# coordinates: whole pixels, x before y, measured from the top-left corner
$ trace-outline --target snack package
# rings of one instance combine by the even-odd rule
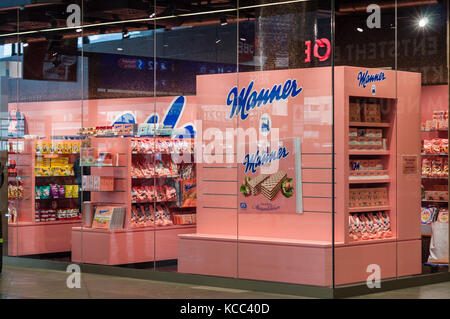
[[[58,194],[59,192],[59,198],[65,198],[65,186],[63,185],[59,185]]]
[[[431,176],[432,172],[432,161],[428,158],[423,158],[422,163],[422,176]]]
[[[449,213],[448,209],[440,209],[437,218],[437,222],[446,223],[450,222],[449,221]]]
[[[440,150],[441,154],[442,153],[448,154],[448,139],[441,139]]]
[[[421,210],[421,220],[422,224],[426,225],[427,224],[431,224],[433,217],[434,217],[435,209],[434,207],[422,207]]]
[[[64,185],[65,189],[65,198],[72,198],[72,185]]]
[[[39,153],[43,153],[43,145],[42,141],[38,140],[35,143],[35,152],[39,154]]]
[[[64,149],[63,154],[72,154],[72,143],[68,142],[64,142]]]
[[[72,189],[72,196],[70,197],[74,198],[78,198],[79,196],[78,197],[79,191],[79,186],[77,185],[72,185],[71,191]]]
[[[441,139],[435,138],[437,139],[433,139],[432,142],[431,150],[432,154],[439,154],[441,151]]]
[[[51,197],[57,199],[55,198],[59,198],[59,185],[55,184],[51,184],[50,187]]]
[[[432,147],[433,143],[432,140],[428,139],[424,139],[423,150],[424,153],[427,154],[433,154]]]
[[[439,177],[442,176],[442,170],[443,162],[441,158],[437,158],[432,160],[432,170],[431,175],[435,177]]]
[[[51,190],[49,185],[47,186],[40,186],[41,188],[41,198],[44,199],[49,199],[51,196]]]

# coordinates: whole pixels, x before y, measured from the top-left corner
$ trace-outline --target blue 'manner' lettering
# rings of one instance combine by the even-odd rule
[[[371,83],[378,82],[386,80],[386,77],[383,71],[377,74],[369,74],[369,71],[365,71],[367,72],[359,72],[357,78],[357,79],[359,82],[358,86],[365,88],[368,83]]]
[[[255,154],[249,155],[251,154],[246,154],[244,158],[243,164],[245,167],[245,173],[250,170],[252,173],[256,173],[258,167],[276,160],[279,160],[285,158],[290,154],[285,147],[281,147],[277,150],[273,151],[269,153],[265,152],[260,153],[259,149]]]
[[[254,81],[251,81],[248,86],[243,88],[239,94],[236,86],[231,89],[227,97],[227,106],[232,106],[230,115],[230,119],[234,116],[239,116],[243,121],[249,116],[248,112],[256,107],[264,106],[268,103],[272,103],[279,100],[285,100],[290,96],[294,98],[303,91],[302,87],[297,87],[297,81],[288,79],[284,84],[276,84],[270,89],[262,89],[258,92],[252,90],[254,85]]]

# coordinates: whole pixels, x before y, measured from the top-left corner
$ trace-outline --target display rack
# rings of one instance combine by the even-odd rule
[[[62,219],[55,216],[51,218],[47,216],[46,221],[42,221],[36,212],[41,209],[43,210],[69,208],[78,209],[79,198],[58,198],[36,199],[35,187],[52,184],[76,184],[73,176],[37,176],[35,170],[37,158],[41,157],[67,157],[71,166],[77,153],[65,154],[41,154],[36,152],[35,146],[37,141],[49,143],[56,142],[56,140],[40,139],[15,139],[13,143],[20,142],[24,144],[24,150],[20,153],[9,153],[9,162],[15,161],[17,169],[17,177],[9,176],[7,181],[16,180],[21,180],[23,184],[23,198],[9,200],[9,205],[15,208],[17,216],[9,216],[8,231],[8,254],[11,256],[17,256],[63,252],[67,252],[71,250],[71,227],[80,225],[80,219],[75,217]]]
[[[147,174],[138,177],[133,172],[137,162],[149,164],[154,164],[157,159],[167,159],[172,154],[154,151],[140,152],[133,149],[133,142],[140,137],[123,137],[109,138],[91,137],[91,146],[96,148],[100,151],[116,154],[116,166],[101,166],[91,165],[91,176],[106,176],[114,178],[114,190],[106,192],[98,191],[91,191],[91,202],[99,205],[106,203],[113,205],[124,206],[126,211],[123,229],[99,229],[85,226],[72,228],[72,261],[96,264],[113,265],[176,259],[178,252],[178,235],[195,232],[196,224],[161,226],[144,226],[138,227],[132,222],[132,218],[135,214],[135,206],[149,205],[157,210],[159,204],[165,204],[172,212],[177,211],[192,213],[193,207],[183,208],[179,199],[181,195],[177,192],[177,198],[158,200],[139,200],[133,199],[133,187],[151,187],[169,185],[174,188],[181,179],[178,174],[160,176],[156,174]],[[149,142],[154,143],[152,137],[148,137]],[[192,159],[192,153],[188,157]]]
[[[341,285],[367,281],[367,265],[376,264],[382,268],[382,279],[421,273],[420,208],[420,95],[421,79],[418,73],[341,66],[334,68],[334,93],[332,87],[331,68],[321,68],[271,71],[271,76],[264,76],[259,72],[247,72],[240,77],[240,83],[252,83],[254,92],[294,80],[302,85],[302,93],[294,98],[289,97],[282,103],[262,105],[247,111],[245,120],[238,116],[229,119],[229,109],[223,118],[203,124],[203,129],[237,127],[257,129],[261,116],[271,117],[272,126],[280,129],[279,138],[301,137],[301,161],[303,200],[301,214],[284,211],[246,213],[234,196],[238,196],[238,171],[235,164],[198,164],[199,201],[197,234],[180,235],[179,272],[322,286]],[[352,241],[349,235],[349,218],[352,214],[383,211],[389,215],[392,236],[386,238]],[[202,105],[221,105],[234,86],[235,79],[230,75],[206,75],[197,77],[197,101]],[[350,128],[365,128],[381,129],[383,141],[382,149],[350,149],[349,144]],[[350,207],[350,191],[356,188],[386,188],[388,202],[374,206]],[[349,161],[355,159],[380,160],[387,173],[380,178],[350,179]],[[377,103],[385,106],[380,121],[368,123],[364,120],[349,120],[350,103]],[[359,77],[364,73],[383,74],[383,80],[362,86]],[[208,107],[198,114],[199,119],[208,117]],[[334,94],[334,109],[329,101],[323,98]],[[221,177],[211,180],[211,173]],[[327,118],[334,113],[334,122]],[[411,166],[404,169],[404,162]],[[221,83],[212,87],[211,83]]]

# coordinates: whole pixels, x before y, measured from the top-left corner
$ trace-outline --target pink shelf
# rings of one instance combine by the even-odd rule
[[[382,123],[364,122],[350,122],[349,125],[351,127],[391,127],[391,123]]]
[[[373,244],[389,242],[394,242],[398,239],[395,237],[388,237],[390,238],[374,239],[365,240],[355,241],[349,241],[348,246],[365,245],[369,244]]]
[[[81,220],[60,220],[60,221],[40,222],[24,222],[12,223],[8,223],[8,226],[15,227],[35,226],[57,225],[66,224],[80,224],[81,222]]]
[[[348,209],[349,213],[367,212],[376,211],[385,211],[390,210],[390,206],[368,206],[366,207],[352,207]]]
[[[388,183],[390,182],[390,178],[381,178],[379,179],[349,179],[349,183],[352,184],[356,184],[373,183]]]
[[[349,155],[390,155],[390,151],[388,150],[349,150]]]
[[[193,224],[189,225],[174,225],[170,226],[150,227],[135,228],[113,229],[102,229],[96,228],[78,227],[72,229],[74,230],[83,232],[102,233],[110,233],[108,234],[115,233],[137,232],[142,231],[161,231],[177,229],[195,228],[197,224]]]

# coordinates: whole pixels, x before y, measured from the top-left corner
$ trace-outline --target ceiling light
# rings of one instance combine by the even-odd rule
[[[77,28],[75,31],[78,33],[82,32],[82,28]]]
[[[116,49],[119,51],[123,51],[123,48],[119,47]]]
[[[424,17],[420,19],[419,22],[419,26],[423,28],[424,27],[428,24],[429,21],[427,17]]]
[[[129,38],[130,36],[130,35],[127,29],[125,27],[122,32],[122,35],[124,39]]]
[[[149,18],[154,18],[156,15],[155,11],[154,13],[153,11],[149,16]]]
[[[23,43],[23,47],[28,47],[29,46],[29,42],[28,44],[25,40]]]
[[[216,45],[217,44],[221,42],[221,39],[217,39],[216,41]]]
[[[362,28],[358,27],[356,30],[359,32],[363,32],[364,30]]]
[[[221,26],[224,26],[228,24],[227,20],[225,16],[224,16],[220,18],[220,22]]]
[[[241,37],[240,40],[244,42],[246,41],[246,38]]]

